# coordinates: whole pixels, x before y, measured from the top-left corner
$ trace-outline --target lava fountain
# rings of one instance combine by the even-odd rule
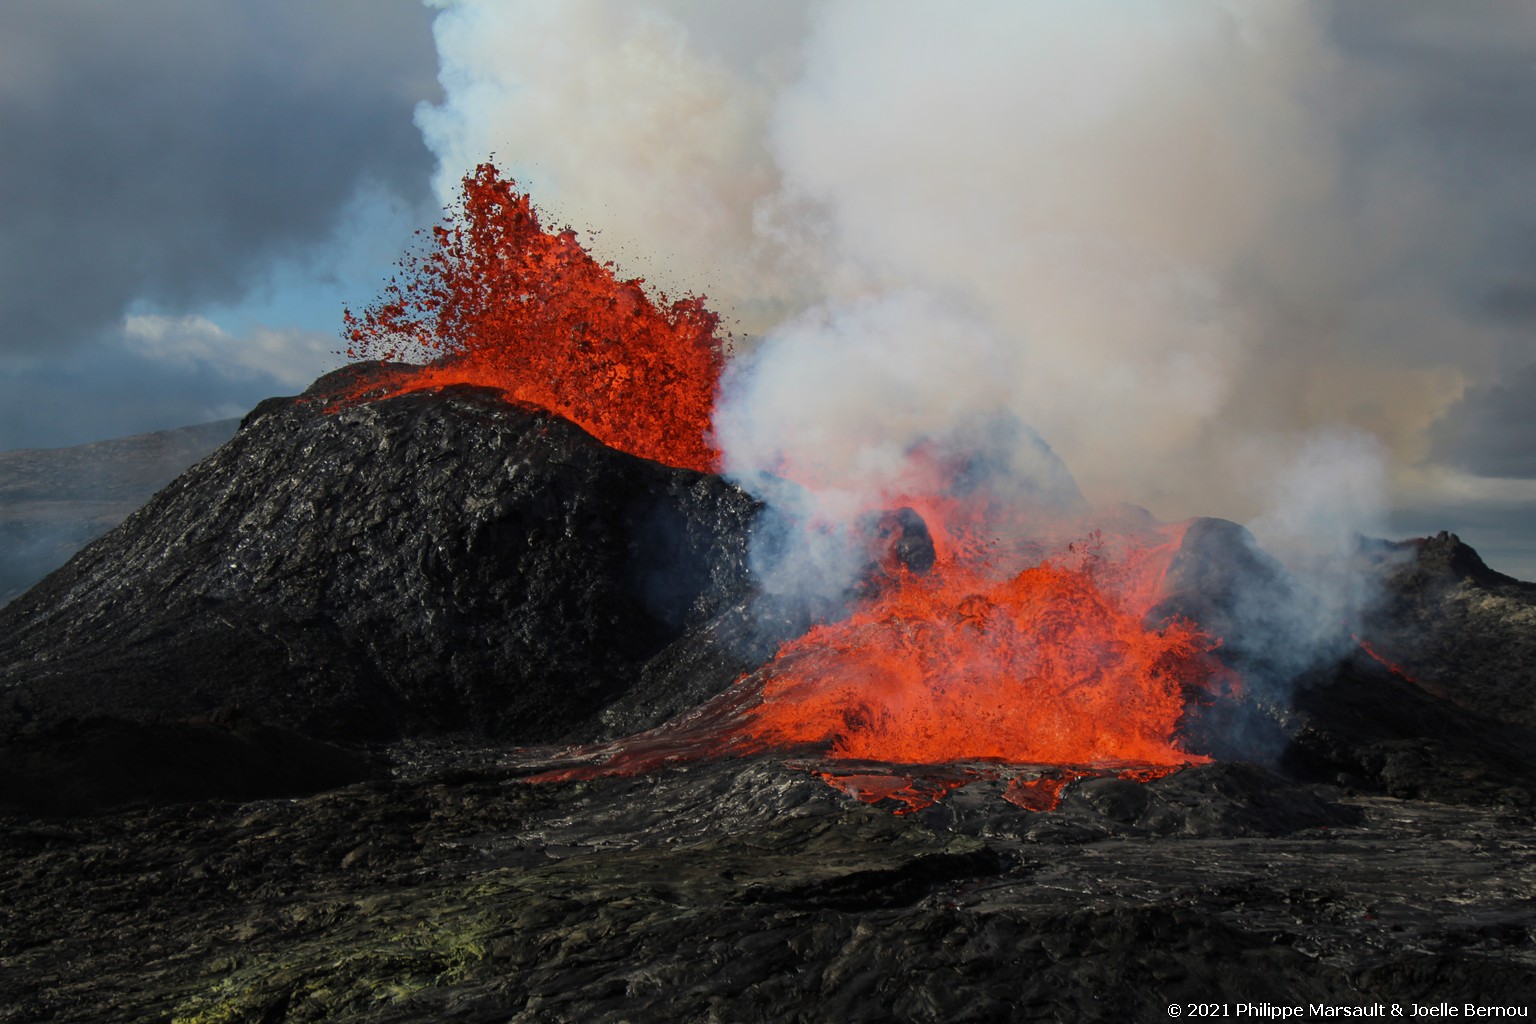
[[[344,313],[348,358],[394,361],[420,356],[431,360],[424,366],[402,366],[381,385],[375,380],[340,398],[355,401],[464,383],[500,388],[512,400],[552,411],[575,422],[610,447],[675,466],[710,472],[719,457],[707,438],[724,355],[718,316],[706,308],[703,297],[689,296],[676,301],[647,293],[642,279],[619,279],[611,264],[599,263],[581,246],[573,229],[545,230],[529,198],[487,162],[463,179],[459,213],[431,230],[431,247],[408,254],[382,296],[359,316]]]
[[[1033,809],[1052,805],[1062,786],[1089,767],[1145,775],[1204,758],[1179,746],[1179,721],[1190,703],[1211,700],[1234,684],[1211,655],[1218,642],[1186,620],[1155,621],[1151,615],[1183,528],[1150,524],[1119,532],[1089,531],[1068,541],[1059,522],[1032,539],[1025,553],[996,534],[1000,511],[954,485],[954,474],[935,470],[895,502],[920,517],[934,540],[932,564],[876,563],[850,608],[783,645],[769,663],[711,702],[647,734],[572,752],[572,767],[542,776],[546,780],[643,771],[673,760],[777,751],[817,757],[823,779],[866,800],[893,797],[911,808],[930,803],[976,774],[857,771],[854,762],[936,766],[963,762],[1079,766],[1012,782],[1008,798]],[[342,404],[461,383],[498,387],[511,399],[562,414],[614,448],[681,467],[709,472],[719,464],[709,429],[726,355],[717,318],[698,296],[670,302],[594,259],[569,230],[546,230],[526,195],[488,163],[463,179],[462,210],[431,233],[431,247],[401,260],[402,273],[361,317],[345,314],[349,357],[384,359],[390,371],[337,397]],[[815,475],[783,466],[784,475],[815,491]]]
[[[746,718],[741,731],[765,747],[819,746],[830,757],[924,764],[969,760],[1057,763],[1137,762],[1180,763],[1193,759],[1176,745],[1175,732],[1187,701],[1208,687],[1214,643],[1189,622],[1178,619],[1154,629],[1143,624],[1149,608],[1133,599],[1146,573],[1160,578],[1181,534],[1175,529],[1152,553],[1137,549],[1137,566],[1109,561],[1094,541],[1075,546],[1064,555],[995,579],[990,567],[940,555],[928,573],[901,572],[877,595],[839,621],[820,625],[780,648],[763,682],[761,702]]]

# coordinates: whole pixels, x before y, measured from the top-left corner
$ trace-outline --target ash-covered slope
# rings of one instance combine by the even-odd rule
[[[670,643],[740,599],[747,585],[746,548],[758,503],[716,477],[662,466],[609,449],[564,419],[510,405],[490,390],[456,387],[326,412],[315,399],[271,400],[252,413],[234,439],[0,614],[0,736],[33,737],[69,720],[172,721],[225,709],[326,740],[379,739],[420,732],[466,729],[514,740],[549,740],[592,727],[601,708],[635,682],[642,666]]]

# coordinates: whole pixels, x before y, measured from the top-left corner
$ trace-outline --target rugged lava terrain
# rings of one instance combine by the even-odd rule
[[[313,788],[367,777],[366,767],[320,741],[362,741],[469,728],[500,738],[543,742],[598,729],[598,712],[641,680],[652,661],[663,672],[670,644],[744,600],[747,591],[746,534],[759,505],[716,477],[662,466],[606,448],[565,420],[509,405],[487,389],[461,388],[326,412],[310,399],[269,401],[252,413],[234,441],[175,481],[127,521],[0,613],[0,735],[9,739],[0,768],[12,776],[12,799],[43,811],[79,809],[132,797],[287,794],[311,770]],[[715,669],[721,689],[745,666],[725,657]],[[283,777],[263,778],[261,760],[284,762]],[[96,751],[113,747],[110,769]],[[244,757],[255,746],[272,756]]]
[[[1152,783],[1069,787],[1061,811],[1033,814],[999,801],[907,817],[848,799],[797,768],[764,760],[696,765],[652,777],[562,786],[525,786],[508,754],[458,768],[429,751],[402,751],[400,776],[295,801],[202,803],[61,820],[9,820],[5,836],[5,1020],[879,1020],[1154,1019],[1173,1001],[1361,1002],[1453,999],[1526,1005],[1536,994],[1530,906],[1536,854],[1528,819],[1499,809],[1426,803],[1300,787],[1254,767],[1221,765],[1191,769]]]
[[[507,405],[485,390],[452,389],[327,412],[318,394],[259,406],[233,440],[0,614],[0,1020],[928,1021],[1166,1019],[1168,1003],[1536,1003],[1536,692],[1536,588],[1494,573],[1452,535],[1381,548],[1376,573],[1387,596],[1366,637],[1392,668],[1361,650],[1247,691],[1240,706],[1191,713],[1190,741],[1220,758],[1143,783],[1109,776],[1071,781],[1055,810],[1030,811],[1001,798],[1010,781],[1061,771],[1059,766],[951,766],[986,777],[913,814],[893,800],[865,804],[822,782],[815,758],[771,755],[678,763],[643,776],[533,784],[531,776],[569,761],[561,745],[646,729],[718,692],[809,621],[755,590],[747,550],[753,531],[774,528],[757,502],[718,479],[617,454],[561,419]],[[1168,601],[1215,624],[1233,615],[1222,574],[1243,563],[1240,527],[1211,521],[1190,530]],[[1259,665],[1273,653],[1236,637],[1231,656]]]

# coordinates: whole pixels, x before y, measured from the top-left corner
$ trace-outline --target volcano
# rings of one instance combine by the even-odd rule
[[[721,477],[705,424],[722,348],[701,300],[664,303],[585,256],[567,232],[548,232],[511,186],[485,167],[466,180],[467,221],[436,234],[422,272],[347,327],[360,356],[425,331],[432,363],[362,362],[254,409],[231,440],[0,613],[0,853],[4,1006],[18,1020],[1079,1020],[1160,1018],[1192,1006],[1291,1008],[1439,1005],[1515,1008],[1536,1001],[1536,858],[1528,838],[1536,813],[1535,586],[1497,574],[1453,535],[1364,546],[1356,572],[1384,595],[1358,629],[1298,640],[1310,593],[1240,525],[1212,518],[1165,525],[1134,508],[1092,513],[1064,486],[1073,520],[989,540],[1001,511],[973,465],[932,460],[933,481],[835,522],[795,518]],[[771,554],[807,535],[840,557],[826,587],[787,588]],[[681,368],[685,379],[637,412],[635,383]]]
[[[1240,694],[1191,708],[1178,725],[1191,764],[1155,772],[975,759],[913,766],[812,745],[683,750],[677,738],[743,700],[737,677],[768,679],[779,647],[815,636],[810,617],[759,586],[748,553],[764,507],[720,478],[615,452],[566,420],[462,385],[331,410],[332,379],[305,396],[263,403],[230,442],[0,615],[6,706],[3,762],[6,1004],[31,1019],[632,1019],[805,1020],[810,999],[826,1019],[1097,1019],[1210,1000],[1359,1006],[1446,997],[1512,1007],[1536,997],[1529,904],[1536,715],[1527,676],[1536,588],[1494,573],[1452,535],[1379,548],[1377,571],[1389,596],[1362,647],[1281,686],[1263,675],[1277,641],[1239,607],[1256,576],[1281,593],[1293,584],[1235,523],[1194,520],[1169,557],[1155,610],[1225,633],[1220,652],[1246,680]],[[919,527],[905,515],[898,576],[926,565]],[[889,531],[872,530],[866,579],[887,588]]]
[[[234,440],[183,476],[125,523],[5,610],[5,719],[15,752],[66,721],[122,730],[222,713],[324,742],[380,740],[458,729],[536,742],[593,732],[599,711],[667,659],[670,646],[741,603],[747,585],[746,540],[759,503],[719,479],[634,458],[601,445],[567,421],[511,404],[485,390],[461,387],[430,395],[408,395],[330,414],[308,397],[264,403],[248,417]],[[723,672],[737,667],[722,641]]]

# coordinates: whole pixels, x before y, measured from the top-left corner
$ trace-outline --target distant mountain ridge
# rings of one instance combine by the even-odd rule
[[[67,560],[85,544],[109,531],[184,471],[232,438],[241,420],[227,420],[61,448],[0,450],[0,606],[8,603]]]

